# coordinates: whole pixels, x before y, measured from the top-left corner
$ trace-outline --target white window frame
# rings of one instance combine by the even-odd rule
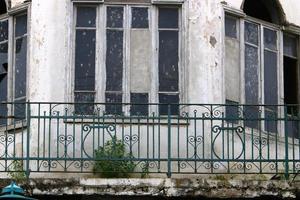
[[[148,7],[149,23],[149,27],[151,38],[152,47],[151,50],[151,65],[156,67],[150,68],[151,78],[150,90],[148,93],[148,103],[159,103],[159,80],[158,55],[159,51],[158,49],[159,45],[158,20],[158,11],[159,7],[174,7],[178,8],[179,17],[178,20],[179,21],[178,28],[179,33],[178,38],[179,43],[178,46],[179,57],[178,66],[178,82],[179,104],[186,103],[186,99],[187,93],[185,81],[186,72],[184,67],[185,63],[185,52],[186,40],[183,39],[186,33],[184,31],[185,29],[184,4],[166,4],[157,6],[153,4],[145,3],[108,3],[89,1],[88,2],[73,0],[70,7],[72,11],[70,23],[70,31],[71,38],[69,55],[70,59],[70,67],[67,72],[67,91],[68,95],[65,98],[66,102],[74,103],[75,73],[75,38],[76,19],[77,15],[76,11],[77,6],[95,6],[97,11],[96,22],[96,47],[95,54],[96,58],[95,75],[95,91],[96,91],[94,104],[95,103],[105,104],[106,72],[106,65],[105,61],[106,57],[106,7],[111,6],[124,7],[123,27],[124,31],[123,48],[123,81],[122,85],[123,89],[122,94],[122,103],[130,103],[130,35],[129,35],[131,27],[131,7]],[[149,105],[149,114],[153,112],[158,113],[158,106],[155,108]],[[123,106],[123,112],[129,116],[130,106]],[[104,109],[100,109],[105,111],[104,106],[100,106]],[[102,41],[98,41],[100,37]]]
[[[278,105],[284,105],[284,75],[283,52],[283,35],[286,34],[291,33],[298,36],[298,41],[297,45],[298,49],[298,61],[300,58],[299,45],[300,39],[299,41],[300,28],[298,31],[292,30],[293,31],[285,30],[289,28],[284,27],[255,18],[248,16],[243,12],[232,9],[225,7],[224,9],[223,20],[224,24],[223,31],[225,28],[225,16],[231,17],[236,19],[238,24],[237,29],[240,45],[240,64],[239,62],[240,70],[240,87],[239,91],[240,95],[240,100],[239,104],[245,104],[245,67],[245,46],[244,33],[245,27],[244,25],[246,21],[253,23],[258,25],[259,30],[259,54],[258,52],[259,57],[258,61],[259,71],[258,76],[259,80],[258,89],[259,99],[258,97],[259,104],[264,105],[264,71],[264,67],[262,63],[264,63],[264,37],[263,29],[268,28],[277,32],[277,77]],[[284,123],[277,123],[277,131],[281,137],[284,137]],[[224,104],[226,103],[225,74],[225,64],[224,65],[223,75],[224,85],[223,89],[224,99],[223,97]],[[284,114],[284,107],[278,108],[278,112],[282,117]],[[224,30],[223,38],[223,49],[225,54],[225,40],[227,36],[225,36],[225,31]],[[264,120],[262,120],[260,126],[265,130]],[[264,118],[265,110],[263,107],[262,114]],[[225,63],[225,57],[223,55],[223,63]],[[298,62],[298,69],[300,69],[300,62]],[[297,92],[300,94],[300,91]]]
[[[27,33],[25,34],[27,39],[26,66],[26,87],[25,102],[27,102],[29,98],[30,90],[29,84],[30,82],[29,78],[30,70],[30,36],[31,28],[30,24],[31,14],[31,3],[25,3],[10,9],[9,8],[7,13],[0,16],[0,21],[8,20],[8,71],[7,78],[8,76],[7,83],[7,103],[8,101],[7,107],[8,125],[15,121],[10,117],[14,115],[14,109],[13,102],[22,98],[15,99],[15,50],[16,46],[15,41],[16,40],[15,33],[16,18],[23,15],[27,15]],[[22,123],[17,121],[16,122],[18,127]]]

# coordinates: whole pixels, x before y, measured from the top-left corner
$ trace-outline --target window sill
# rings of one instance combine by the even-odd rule
[[[0,128],[0,133],[7,133],[11,134],[23,132],[27,127],[27,122],[25,121],[21,122],[23,121],[19,121],[13,124],[5,125],[1,125]]]
[[[169,122],[171,126],[186,126],[190,125],[190,120],[184,119],[171,119],[170,122],[167,119],[151,119],[153,118],[145,119],[130,119],[126,118],[120,119],[104,118],[94,119],[79,119],[73,118],[75,119],[68,119],[64,120],[64,123],[71,124],[84,124],[88,123],[95,124],[107,124],[126,125],[163,125],[168,126],[169,124]]]

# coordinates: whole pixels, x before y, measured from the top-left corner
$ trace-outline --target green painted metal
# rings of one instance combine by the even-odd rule
[[[8,115],[1,116],[0,133],[0,172],[16,171],[23,172],[29,177],[31,173],[41,172],[48,173],[92,173],[93,165],[96,160],[103,160],[119,162],[126,160],[130,160],[136,164],[135,173],[163,173],[170,177],[175,174],[281,174],[288,178],[293,174],[297,174],[300,169],[300,147],[299,132],[300,128],[299,105],[267,105],[191,104],[137,104],[149,107],[149,115],[132,115],[130,112],[132,104],[71,103],[45,102],[27,102],[21,106],[17,103],[0,104],[9,110]],[[124,143],[129,156],[96,158],[94,152],[115,137]],[[121,106],[124,113],[106,113],[106,106]],[[17,118],[15,113],[26,106],[26,118]],[[24,170],[14,168],[13,160],[24,164]],[[159,114],[160,109],[167,110],[166,114]]]

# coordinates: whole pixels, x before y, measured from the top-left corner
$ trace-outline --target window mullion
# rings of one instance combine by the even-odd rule
[[[126,103],[130,102],[130,56],[130,27],[131,15],[130,8],[132,8],[128,5],[127,4],[124,8],[124,14],[123,18],[124,24],[124,29],[123,50],[124,54],[123,71],[123,85],[122,89],[123,95],[123,100],[122,102]],[[130,111],[130,106],[125,106],[124,105],[123,110],[126,115],[129,115]]]
[[[13,65],[14,67],[14,56],[15,58],[14,49],[14,25],[15,21],[13,17],[9,17],[8,22],[9,25],[8,26],[8,49],[8,82],[7,99],[9,102],[13,102],[14,96],[14,70],[15,72]],[[8,107],[8,116],[14,115],[13,114],[13,105],[9,104]],[[12,122],[7,122],[10,123]]]
[[[242,80],[240,84],[240,100],[241,104],[245,104],[246,103],[245,94],[245,60],[245,40],[244,33],[245,35],[244,28],[245,27],[244,24],[245,20],[244,19],[240,19],[240,30],[239,34],[240,40],[240,50],[241,48],[240,55],[240,64],[241,68],[240,73],[240,80]]]
[[[159,71],[158,57],[159,51],[159,40],[158,33],[159,35],[158,28],[158,7],[154,6],[153,6],[151,10],[152,18],[149,18],[152,20],[150,20],[152,24],[151,28],[152,36],[152,46],[153,44],[152,53],[152,63],[154,67],[151,68],[151,72],[152,76],[151,81],[151,95],[149,102],[152,103],[159,103],[158,93],[159,91],[159,75],[158,77]],[[150,109],[150,113],[158,113],[158,106],[151,106]]]

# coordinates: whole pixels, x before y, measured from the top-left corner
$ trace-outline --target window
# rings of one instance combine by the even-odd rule
[[[75,113],[93,114],[93,102],[106,102],[105,113],[110,114],[147,115],[151,112],[158,112],[161,114],[167,114],[167,107],[162,105],[156,110],[149,110],[148,103],[177,104],[180,102],[180,82],[179,78],[180,62],[179,58],[180,32],[180,8],[176,6],[154,6],[150,4],[132,4],[128,5],[108,4],[75,4],[75,26],[74,77],[73,100],[77,103],[92,103],[90,104],[77,104],[75,107]],[[173,105],[171,110],[173,115],[178,112],[178,106]],[[130,103],[135,104],[129,107],[122,105],[122,103]]]
[[[244,4],[244,12],[249,16],[242,18],[229,14],[225,14],[225,52],[226,56],[225,60],[226,104],[230,105],[226,109],[227,116],[237,119],[238,112],[236,110],[238,104],[248,104],[254,106],[246,106],[244,109],[245,124],[247,127],[258,128],[262,127],[264,131],[273,132],[277,132],[278,124],[275,120],[267,120],[263,122],[255,119],[259,117],[274,118],[278,117],[282,110],[278,107],[273,105],[284,104],[299,104],[298,71],[298,37],[291,34],[283,33],[280,29],[280,23],[283,23],[284,18],[280,12],[280,6],[273,1],[256,1],[246,0]],[[296,106],[288,106],[288,114],[292,116],[298,113]],[[292,135],[296,126],[289,124],[290,128],[289,134]],[[283,83],[280,82],[281,74],[283,74]],[[281,93],[285,100],[280,99]],[[280,59],[284,61],[282,66]],[[260,104],[267,106],[259,107]],[[281,54],[284,58],[279,58]]]
[[[27,14],[20,14],[13,17],[7,17],[3,16],[0,21],[0,103],[11,102],[17,103],[12,107],[11,105],[3,104],[0,105],[0,125],[6,124],[8,115],[13,115],[14,119],[17,120],[24,119],[25,117],[26,88],[27,58]],[[13,58],[11,62],[9,58]],[[10,32],[11,29],[14,32]]]

